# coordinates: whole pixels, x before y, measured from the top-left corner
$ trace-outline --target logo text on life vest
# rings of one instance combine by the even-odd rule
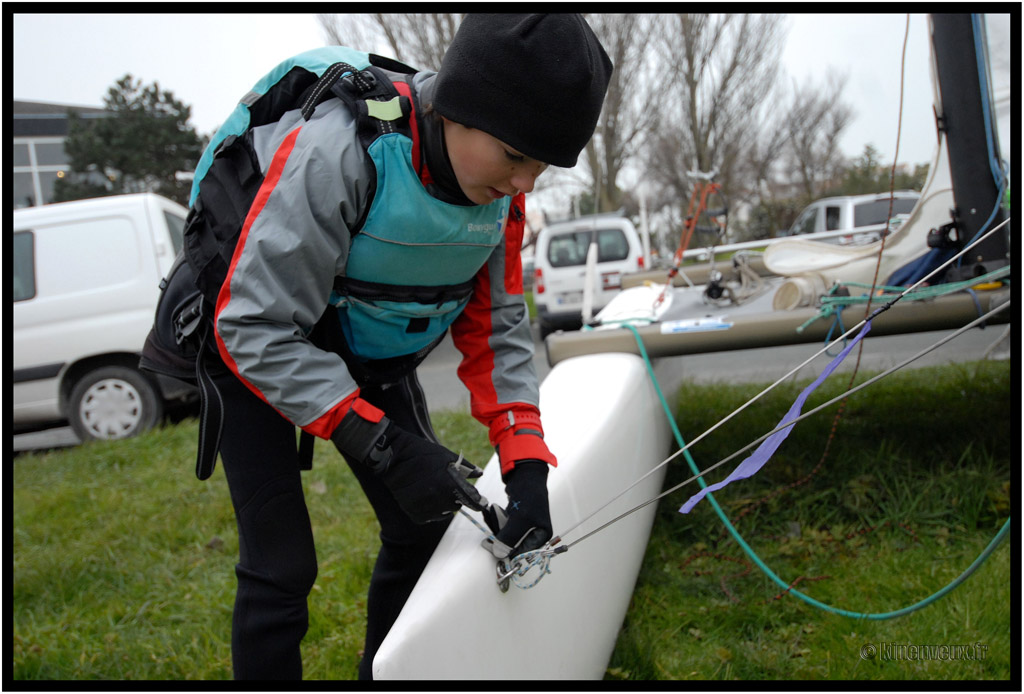
[[[467,230],[470,232],[479,232],[490,233],[498,230],[500,224],[494,223],[486,224],[467,223]]]

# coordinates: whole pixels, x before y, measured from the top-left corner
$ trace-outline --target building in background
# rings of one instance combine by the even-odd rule
[[[84,119],[104,118],[109,114],[104,108],[15,100],[13,108],[14,142],[14,209],[45,204],[53,201],[54,182],[69,173],[71,169],[64,147],[69,125],[68,110],[73,111]]]

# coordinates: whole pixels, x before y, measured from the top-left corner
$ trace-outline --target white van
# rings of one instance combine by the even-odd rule
[[[16,432],[67,421],[81,440],[127,438],[159,422],[167,400],[191,396],[192,388],[174,379],[157,379],[138,370],[139,356],[153,321],[161,281],[181,248],[187,209],[156,194],[134,194],[67,202],[14,211],[14,328],[13,417]]]
[[[597,245],[597,259],[593,303],[593,315],[601,310],[621,289],[622,275],[644,270],[644,258],[639,234],[628,218],[615,216],[595,215],[551,225],[540,230],[536,244],[533,294],[542,339],[553,330],[561,328],[577,328],[581,326],[587,252],[592,241]]]
[[[790,236],[814,234],[816,239],[841,245],[863,245],[880,239],[891,209],[892,216],[910,215],[921,194],[915,191],[894,191],[890,206],[890,193],[884,193],[824,198],[812,203],[800,213],[790,228],[778,236]]]

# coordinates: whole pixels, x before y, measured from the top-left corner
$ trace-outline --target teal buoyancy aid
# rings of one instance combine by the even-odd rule
[[[436,343],[467,304],[472,293],[472,279],[503,240],[511,200],[505,196],[485,206],[449,204],[430,195],[414,168],[411,138],[398,132],[381,135],[367,149],[377,171],[376,192],[362,228],[352,240],[345,276],[337,280],[331,301],[338,309],[341,326],[349,349],[357,358],[368,360],[386,359],[418,353]]]

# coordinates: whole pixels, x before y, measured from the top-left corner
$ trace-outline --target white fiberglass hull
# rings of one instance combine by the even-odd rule
[[[636,582],[657,507],[651,504],[551,559],[550,573],[529,590],[513,585],[503,594],[496,584],[495,559],[479,546],[484,534],[465,517],[456,516],[372,664],[375,679],[600,679],[604,674]],[[661,490],[665,468],[658,470],[577,529],[565,533],[658,465],[667,456],[670,444],[670,428],[642,360],[629,354],[594,354],[562,361],[550,372],[540,389],[546,441],[559,460],[548,481],[553,530],[569,544],[617,515],[655,497]],[[506,504],[497,458],[490,460],[476,486],[492,503]]]

